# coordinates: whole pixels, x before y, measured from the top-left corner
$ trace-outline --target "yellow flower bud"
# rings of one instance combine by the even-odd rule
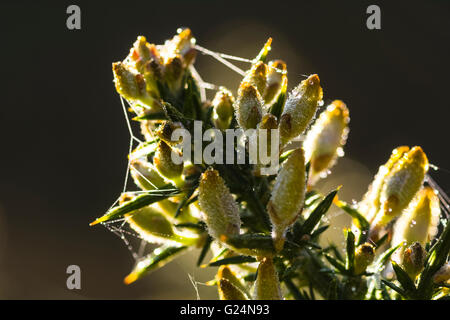
[[[280,91],[285,78],[287,79],[286,71],[287,67],[285,62],[281,60],[276,60],[274,61],[270,61],[268,65],[267,80],[266,88],[264,92],[264,100],[266,104],[270,104],[278,95]]]
[[[177,92],[181,89],[182,81],[185,70],[183,66],[183,62],[180,56],[176,55],[177,56],[170,57],[167,61],[165,65],[165,69],[164,78],[166,82],[169,87],[173,92]]]
[[[197,240],[197,238],[190,238],[181,236],[175,233],[171,223],[167,220],[165,216],[155,208],[151,206],[148,206],[141,209],[134,211],[126,220],[132,229],[138,233],[143,239],[151,243],[156,243],[160,244],[163,243],[168,244],[172,242],[180,243],[186,245],[194,244]]]
[[[257,277],[255,282],[252,295],[255,300],[281,300],[282,298],[278,276],[272,258],[263,258],[260,263],[258,267],[257,273]]]
[[[399,259],[403,268],[408,274],[412,279],[415,279],[419,273],[423,270],[426,257],[427,253],[419,242],[415,242],[405,250],[404,248],[401,252],[401,258]],[[395,255],[393,259],[395,262]],[[399,251],[401,250],[396,250]]]
[[[140,187],[143,190],[152,190],[161,187],[166,184],[163,178],[159,174],[155,168],[149,163],[140,159],[134,159],[130,161],[130,172],[133,179],[136,185]]]
[[[234,102],[234,98],[231,92],[226,89],[222,87],[216,94],[212,102],[212,105],[214,109],[214,122],[217,127],[222,130],[228,129],[234,112],[234,108],[233,106]]]
[[[219,267],[216,278],[218,285],[219,295],[221,300],[234,300],[229,297],[234,296],[240,297],[248,301],[249,295],[246,288],[241,281],[231,269],[228,265],[224,265]],[[220,283],[224,280],[230,283],[223,284],[225,283]],[[241,298],[237,300],[242,300]]]
[[[252,65],[252,66],[242,81],[242,83],[249,83],[255,87],[261,95],[264,94],[266,88],[267,78],[267,65],[262,62],[263,61],[259,61]]]
[[[434,275],[433,278],[433,282],[437,284],[440,284],[448,282],[450,279],[450,263],[448,262],[440,268]]]
[[[404,242],[406,247],[415,242],[418,242],[423,246],[435,236],[437,232],[437,226],[439,222],[440,212],[440,208],[439,199],[435,192],[432,188],[427,186],[421,189],[416,195],[409,205],[404,211],[399,219],[394,226],[393,231],[392,245],[397,245]]]
[[[293,151],[283,163],[281,168],[276,178],[271,197],[268,203],[267,208],[273,227],[273,236],[276,249],[281,250],[284,240],[286,229],[294,223],[302,209],[304,201],[306,186],[306,176],[304,152],[302,147]]]
[[[422,186],[425,175],[428,170],[428,161],[426,156],[422,149],[416,146],[412,148],[409,152],[405,153],[402,158],[398,160],[387,175],[380,195],[380,208],[372,224],[371,228],[375,231],[387,225],[393,219],[399,216]]]
[[[310,180],[313,185],[318,179],[320,174],[326,173],[329,168],[333,166],[338,156],[343,154],[342,148],[345,144],[348,133],[349,113],[345,104],[339,100],[334,100],[320,116],[308,132],[303,145],[305,149],[305,157],[307,162],[309,161],[311,165]]]
[[[220,279],[218,282],[218,286],[219,296],[220,300],[248,300],[248,299],[241,290],[240,290],[228,280],[226,279]]]
[[[146,91],[146,83],[142,75],[133,71],[127,66],[121,62],[113,63],[113,68],[114,80],[117,92],[121,95],[126,99],[132,102],[136,102],[145,106],[149,108],[159,106],[159,102]]]
[[[239,235],[241,222],[240,220],[239,209],[236,202],[217,171],[212,169],[208,169],[202,174],[198,190],[198,201],[203,214],[203,217],[208,228],[208,231],[211,236],[216,239],[220,239],[222,235],[229,236]]]
[[[392,168],[403,156],[403,155],[409,151],[409,147],[405,146],[400,146],[392,151],[391,155],[388,161],[384,165],[379,168],[378,172],[375,176],[373,181],[370,186],[368,190],[364,196],[362,201],[358,205],[358,209],[365,217],[370,224],[379,210],[380,204],[380,196],[384,182],[388,174]]]
[[[181,176],[183,169],[183,163],[179,164],[175,164],[172,160],[171,156],[173,152],[178,152],[173,149],[166,143],[164,141],[160,141],[157,147],[155,156],[153,160],[155,167],[157,168],[161,175],[173,181],[177,184]]]
[[[158,128],[155,132],[159,137],[159,138],[165,142],[169,145],[175,145],[180,144],[182,140],[181,136],[178,140],[173,140],[172,137],[172,133],[177,129],[182,127],[180,123],[174,123],[170,121],[164,121]]]
[[[245,130],[252,128],[256,128],[262,117],[262,106],[263,104],[261,96],[255,86],[251,85],[252,84],[246,82],[242,82],[238,91],[238,97],[235,105],[236,119],[240,127]]]
[[[372,245],[368,243],[364,243],[356,248],[355,254],[354,269],[354,273],[357,275],[361,274],[365,272],[367,267],[373,262],[375,255],[375,249]]]
[[[280,135],[282,146],[299,135],[305,130],[315,114],[319,103],[322,99],[323,95],[322,89],[320,86],[320,81],[318,75],[311,75],[292,91],[289,95],[280,118]]]

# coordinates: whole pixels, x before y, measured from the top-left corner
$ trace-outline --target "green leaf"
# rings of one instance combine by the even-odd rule
[[[346,254],[347,252],[346,261],[346,269],[351,273],[353,273],[354,269],[355,251],[355,237],[352,231],[348,229],[347,231],[346,229]]]
[[[368,235],[368,231],[370,227],[369,223],[361,213],[357,210],[353,208],[349,205],[343,201],[339,200],[334,203],[338,206],[338,207],[342,209],[347,213],[353,218],[356,220],[357,224],[356,224],[360,230],[360,233],[358,241],[358,245],[363,243],[366,242]]]
[[[381,272],[384,268],[386,263],[394,252],[401,246],[404,244],[402,243],[399,244],[387,250],[380,256],[375,264],[376,268],[375,267],[376,272]]]
[[[380,248],[385,242],[388,238],[389,237],[389,233],[387,233],[379,239],[375,244],[375,248]]]
[[[328,194],[313,211],[306,220],[301,227],[302,234],[310,234],[331,206],[332,202],[338,191],[338,188]],[[301,235],[295,235],[296,239],[300,239]]]
[[[235,256],[226,258],[212,262],[204,266],[205,267],[215,267],[223,265],[238,264],[256,262],[256,258],[250,256],[246,256],[240,255],[239,256]]]
[[[200,266],[204,259],[207,253],[210,248],[210,246],[213,240],[212,237],[208,235],[203,246],[197,261],[197,266]]]
[[[177,228],[182,228],[198,230],[202,231],[206,231],[206,228],[204,224],[202,223],[197,223],[188,222],[184,223],[181,223],[173,225]]]
[[[259,53],[255,59],[255,61],[260,61],[265,62],[268,54],[271,49],[271,46],[272,38],[269,38],[266,42],[264,46]]]
[[[282,88],[282,89],[278,95],[276,100],[272,105],[270,108],[269,112],[273,115],[279,119],[286,101],[287,96],[286,89],[287,88]],[[309,171],[310,170],[306,171],[309,172]]]
[[[164,246],[156,249],[150,254],[143,259],[138,262],[133,270],[124,280],[125,284],[129,284],[141,278],[148,273],[157,269],[163,266],[175,258],[181,253],[187,249],[187,246]]]
[[[282,281],[285,283],[285,284],[287,288],[292,295],[292,297],[296,300],[309,300],[309,297],[304,293],[302,293],[292,281],[291,279],[286,279]]]
[[[315,230],[311,235],[312,240],[313,239],[316,238],[321,234],[327,230],[330,226],[331,225],[326,225],[321,227],[320,227]]]
[[[449,254],[450,248],[450,223],[447,222],[443,231],[434,246],[430,250],[425,263],[425,267],[420,276],[418,286],[418,291],[417,296],[421,299],[429,299],[432,297],[433,293],[434,284],[432,280],[433,275],[446,263]]]
[[[180,122],[185,128],[189,128],[189,124],[188,120],[192,120],[193,119],[188,119],[179,111],[169,103],[168,102],[164,102],[163,104],[163,108],[167,118],[173,122]]]
[[[396,274],[397,279],[400,283],[408,296],[414,296],[416,289],[415,285],[413,281],[409,276],[395,261],[391,261],[394,270]]]
[[[96,225],[96,224],[113,220],[121,218],[130,213],[134,211],[159,201],[178,194],[181,192],[170,184],[168,184],[157,190],[150,190],[144,193],[137,196],[131,200],[126,202],[119,206],[113,208],[107,212],[107,213],[90,224],[90,226]],[[171,188],[169,189],[163,189],[165,188]]]
[[[275,249],[273,244],[273,240],[271,236],[263,234],[244,234],[240,235],[226,238],[225,242],[233,247],[237,249],[246,249],[253,250],[260,253],[274,253]]]
[[[243,280],[249,282],[254,282],[256,279],[257,275],[256,271],[255,273],[250,273],[243,277]]]
[[[324,254],[324,256],[330,263],[332,265],[340,272],[344,274],[348,273],[347,272],[346,266],[340,261],[331,256],[327,254]]]
[[[394,284],[393,283],[382,279],[381,282],[395,291],[401,295],[401,296],[406,297],[406,295],[405,291]]]
[[[135,121],[152,120],[167,120],[167,117],[165,113],[163,112],[153,112],[155,113],[150,113],[139,116],[133,118],[131,119]]]
[[[187,191],[186,195],[179,203],[176,210],[174,217],[177,218],[181,212],[182,209],[187,206],[187,202],[188,202],[192,195],[195,191],[197,187],[198,186],[195,186]]]

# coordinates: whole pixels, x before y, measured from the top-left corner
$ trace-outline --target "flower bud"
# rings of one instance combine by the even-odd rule
[[[181,136],[178,140],[173,140],[172,137],[172,133],[177,129],[181,128],[181,124],[179,123],[174,123],[170,121],[164,121],[158,128],[155,132],[158,137],[169,145],[175,145],[180,144],[182,140]]]
[[[178,92],[181,88],[183,76],[185,70],[183,66],[183,62],[180,56],[178,55],[168,59],[165,65],[165,70],[164,77],[169,88],[174,92]]]
[[[257,275],[253,290],[253,295],[252,295],[255,300],[281,300],[282,298],[278,276],[272,258],[263,258],[258,266]]]
[[[304,201],[306,185],[305,158],[303,149],[300,148],[293,151],[283,163],[281,168],[276,178],[271,197],[268,203],[267,208],[273,227],[273,235],[275,247],[278,251],[282,249],[286,229],[293,224],[301,212]]]
[[[276,60],[274,61],[270,61],[268,65],[267,80],[266,88],[264,92],[264,100],[266,104],[270,104],[278,95],[282,87],[285,78],[287,78],[286,72],[287,68],[286,63],[281,60]]]
[[[355,254],[354,267],[354,274],[359,275],[365,272],[367,267],[373,262],[375,255],[375,249],[372,245],[368,243],[364,243],[356,248]]]
[[[168,144],[163,141],[160,141],[157,147],[155,156],[153,160],[155,166],[158,170],[162,176],[166,177],[167,179],[174,180],[178,181],[182,173],[183,169],[183,163],[179,164],[175,164],[172,160],[172,152],[177,152],[168,145]]]
[[[401,264],[403,268],[408,274],[412,279],[415,279],[419,273],[423,270],[426,257],[427,253],[419,242],[415,242],[405,250],[402,250]]]
[[[263,104],[261,96],[256,88],[251,84],[246,82],[242,82],[238,91],[238,97],[236,103],[235,102],[236,119],[240,127],[245,130],[252,128],[256,128],[262,117],[262,106]]]
[[[426,156],[422,149],[416,146],[412,148],[409,152],[405,153],[401,159],[395,164],[387,175],[380,195],[380,208],[372,224],[371,228],[375,231],[387,225],[392,219],[397,217],[408,205],[422,185],[425,175],[428,170],[428,161]]]
[[[172,242],[180,243],[186,245],[190,245],[196,242],[198,238],[190,238],[181,236],[175,233],[171,224],[162,213],[155,208],[150,206],[148,206],[141,209],[134,211],[131,216],[126,219],[131,228],[135,231],[145,240],[150,243],[155,243],[159,244],[163,243],[168,244]]]
[[[448,262],[442,266],[434,275],[433,278],[433,282],[436,284],[440,284],[448,282],[450,279],[450,263]]]
[[[311,165],[310,180],[313,185],[318,178],[320,174],[326,172],[335,162],[338,156],[343,154],[342,148],[345,144],[348,132],[349,114],[348,110],[345,104],[339,100],[334,100],[320,116],[308,132],[303,145],[305,149],[305,157],[307,162],[309,161]]]
[[[240,290],[228,280],[226,279],[220,279],[218,282],[218,286],[219,296],[220,300],[248,300],[242,291]]]
[[[226,89],[222,87],[216,94],[212,102],[212,105],[214,109],[214,122],[217,127],[222,130],[228,129],[234,112],[233,104],[234,102],[234,98],[231,92]]]
[[[201,176],[198,190],[198,202],[203,213],[203,217],[208,228],[208,232],[213,238],[218,239],[223,235],[228,237],[231,236],[239,235],[241,222],[240,220],[239,209],[236,202],[217,171],[212,169],[208,169]]]
[[[221,300],[248,300],[248,295],[247,290],[240,280],[231,270],[229,266],[225,265],[219,267],[216,277],[218,285],[219,295]],[[229,283],[220,283],[224,280]],[[230,299],[233,297],[237,297],[237,299]]]
[[[163,178],[159,174],[155,168],[149,163],[140,159],[132,159],[130,162],[130,172],[133,179],[136,185],[140,187],[143,190],[152,190],[161,187],[166,184]]]
[[[134,72],[131,69],[121,62],[117,62],[113,64],[114,80],[117,92],[125,98],[125,99],[142,104],[150,108],[154,106],[159,104],[146,90],[146,83],[142,75]]]
[[[435,236],[437,232],[437,226],[439,222],[440,210],[439,198],[431,187],[423,187],[416,195],[409,205],[404,211],[395,225],[393,229],[392,245],[395,246],[403,242],[404,244],[403,250],[397,250],[393,257],[400,257],[405,248],[415,242],[416,242],[423,246]],[[396,262],[400,263],[399,258]]]
[[[379,167],[378,173],[375,175],[374,179],[365,195],[364,196],[362,201],[358,205],[358,209],[365,217],[370,224],[379,210],[380,204],[380,196],[386,177],[392,168],[403,156],[403,155],[409,151],[409,147],[405,146],[400,146],[392,151],[391,155],[389,159],[384,165]]]
[[[267,65],[261,61],[259,61],[252,65],[252,66],[242,81],[242,83],[249,83],[255,87],[261,95],[264,94],[266,88],[267,78]]]
[[[323,94],[318,75],[311,75],[292,91],[289,95],[280,118],[280,134],[282,145],[283,145],[299,135],[305,130],[315,114],[319,103],[322,99]]]
[[[138,72],[143,73],[143,68],[146,62],[150,60],[151,57],[150,46],[145,37],[143,36],[138,36],[137,40],[134,42],[133,46],[130,51],[129,59],[134,62],[135,67]]]

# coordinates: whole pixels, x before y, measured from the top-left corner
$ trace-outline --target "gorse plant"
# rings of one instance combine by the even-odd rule
[[[317,181],[325,177],[342,152],[348,134],[349,112],[344,102],[336,100],[326,107],[314,121],[315,116],[322,103],[323,93],[318,75],[310,75],[287,94],[287,67],[282,60],[267,61],[271,38],[264,46],[244,75],[236,95],[221,86],[210,102],[204,96],[201,82],[193,66],[198,49],[190,30],[185,28],[163,45],[150,44],[140,35],[125,60],[113,64],[114,82],[118,92],[128,103],[145,139],[129,155],[131,177],[142,191],[122,193],[119,204],[91,224],[107,224],[118,220],[126,224],[147,242],[159,245],[154,251],[140,260],[125,280],[128,285],[192,248],[201,248],[198,266],[219,267],[216,277],[208,283],[217,286],[220,299],[443,299],[448,295],[450,274],[448,258],[450,246],[450,228],[445,211],[447,203],[427,174],[429,166],[427,157],[421,148],[401,146],[395,149],[386,163],[379,170],[363,199],[353,207],[338,199],[338,188],[324,195],[315,190]],[[179,147],[185,138],[173,134],[178,129],[187,130],[195,140],[194,125],[200,123],[204,130],[215,128],[222,132],[232,129],[270,130],[266,136],[258,136],[257,145],[267,145],[265,152],[270,154],[274,147],[280,167],[276,174],[264,175],[261,171],[268,163],[246,161],[227,164],[220,162],[207,164],[201,159],[184,156],[198,149],[212,149],[214,156],[223,157],[228,146],[189,140],[193,148]],[[329,227],[322,219],[333,204],[353,217],[353,226],[344,231],[346,238],[345,255],[335,245],[321,246],[319,240],[322,233]],[[249,160],[249,137],[244,140],[244,159]],[[213,258],[209,263],[201,265],[210,250]],[[174,154],[184,157],[181,163],[174,161]],[[242,152],[235,144],[231,150],[237,155]]]

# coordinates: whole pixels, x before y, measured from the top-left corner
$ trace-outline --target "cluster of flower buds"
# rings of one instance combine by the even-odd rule
[[[194,39],[189,29],[184,29],[170,40],[166,41],[164,45],[156,45],[148,43],[145,37],[139,36],[131,49],[129,54],[124,61],[113,63],[114,82],[118,93],[126,99],[133,107],[138,116],[151,113],[161,112],[162,108],[161,102],[161,98],[168,98],[165,96],[170,95],[174,98],[178,98],[182,92],[185,77],[188,71],[189,67],[194,61],[196,53],[194,46]]]
[[[371,239],[375,241],[379,238],[383,230],[393,219],[397,218],[410,203],[423,184],[425,176],[428,170],[428,161],[426,156],[422,149],[417,146],[410,149],[403,146],[394,149],[390,158],[386,164],[380,168],[368,191],[359,205],[358,209],[365,217],[367,221],[371,224],[370,233]]]
[[[337,189],[324,196],[315,189],[316,182],[325,176],[343,152],[349,130],[349,110],[342,100],[333,100],[312,123],[324,98],[318,75],[310,75],[288,93],[287,64],[279,59],[266,62],[271,43],[270,38],[244,75],[235,95],[221,86],[211,101],[205,99],[193,65],[198,47],[189,29],[184,29],[162,45],[149,44],[143,36],[138,37],[125,60],[113,64],[114,81],[117,91],[128,103],[141,125],[141,132],[145,139],[129,154],[130,174],[141,191],[124,193],[118,204],[91,224],[122,221],[142,239],[160,246],[135,265],[134,269],[124,280],[128,284],[171,261],[174,257],[192,247],[202,248],[198,261],[199,266],[210,249],[214,256],[210,263],[202,266],[220,266],[215,279],[220,298],[225,300],[270,299],[283,299],[282,284],[294,298],[313,298],[317,291],[322,297],[341,298],[356,298],[367,288],[366,281],[373,270],[380,270],[379,261],[385,264],[392,255],[394,271],[402,269],[413,281],[427,278],[436,287],[447,284],[450,276],[447,254],[439,246],[449,245],[436,240],[436,253],[425,251],[438,230],[440,207],[438,196],[432,188],[423,185],[429,162],[422,148],[401,146],[395,149],[386,163],[381,167],[357,208],[346,206],[346,210],[356,221],[360,236],[356,241],[353,232],[347,232],[347,253],[346,261],[335,247],[323,248],[318,238],[327,228],[323,218],[333,202],[344,209],[343,202],[336,199]],[[250,132],[244,146],[232,147],[232,152],[250,159],[249,163],[240,163],[226,164],[197,159],[196,151],[212,151],[222,160],[229,146],[199,143],[196,128],[215,129],[209,140],[202,133],[200,139],[211,141],[236,128]],[[390,239],[392,249],[372,264],[381,240]],[[268,157],[277,159],[274,172],[266,173]],[[253,157],[255,140],[258,149],[257,162]],[[305,138],[302,145],[293,142],[300,136]],[[309,295],[300,289],[304,285],[309,286]],[[188,139],[191,149],[183,145]],[[388,230],[392,237],[383,236]],[[327,254],[331,248],[334,256]],[[431,273],[423,277],[429,268]],[[179,132],[190,134],[179,136]]]

